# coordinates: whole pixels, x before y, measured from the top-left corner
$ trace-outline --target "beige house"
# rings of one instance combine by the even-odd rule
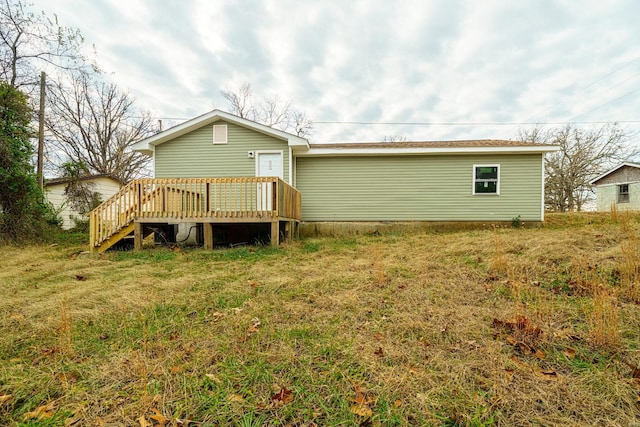
[[[72,229],[76,224],[75,220],[87,220],[86,214],[84,217],[70,207],[65,194],[65,191],[70,180],[66,178],[46,180],[44,187],[45,199],[52,204],[55,209],[60,212],[60,216],[63,222],[62,229]],[[101,200],[106,200],[112,197],[122,186],[119,180],[109,175],[103,174],[80,178],[80,180],[87,183],[92,192],[100,194]]]
[[[640,210],[640,163],[625,162],[608,171],[591,181],[590,184],[596,187],[597,199],[597,211],[609,211],[614,207],[620,210]]]

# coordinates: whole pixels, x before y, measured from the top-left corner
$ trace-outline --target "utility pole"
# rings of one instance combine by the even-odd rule
[[[41,72],[40,85],[40,97],[39,114],[38,112],[39,120],[38,145],[37,160],[37,176],[38,182],[41,192],[44,192],[43,162],[44,150],[44,122],[45,114],[44,116],[45,100],[45,87],[46,77],[45,72]]]

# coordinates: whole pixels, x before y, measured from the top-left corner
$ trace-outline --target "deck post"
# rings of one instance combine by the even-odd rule
[[[292,220],[293,221],[289,221],[289,241],[292,242],[295,240],[296,240],[296,222]]]
[[[142,250],[143,244],[143,224],[139,222],[135,222],[134,225],[134,250],[138,251]]]
[[[214,247],[213,228],[213,224],[211,223],[207,222],[203,223],[203,230],[204,248],[207,249],[213,249]]]
[[[271,235],[270,244],[273,246],[278,246],[279,244],[279,222],[276,218],[276,220],[271,222]]]
[[[286,241],[290,243],[295,239],[295,234],[294,236],[295,230],[295,221],[289,219],[286,223]]]
[[[205,198],[205,207],[204,211],[208,214],[212,211],[211,206],[211,183],[207,181],[205,187],[205,193],[206,191]]]
[[[97,239],[96,237],[97,235],[96,229],[97,227],[97,221],[98,223],[96,216],[94,215],[94,211],[93,211],[89,213],[90,222],[89,220],[90,242],[90,252],[94,252],[95,250],[95,243]]]

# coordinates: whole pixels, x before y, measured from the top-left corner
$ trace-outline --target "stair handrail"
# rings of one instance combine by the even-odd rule
[[[93,247],[97,247],[104,241],[134,220],[140,206],[139,201],[140,180],[134,179],[121,188],[112,196],[108,199],[104,201],[89,213],[90,231],[90,243]],[[122,204],[126,205],[122,210]]]

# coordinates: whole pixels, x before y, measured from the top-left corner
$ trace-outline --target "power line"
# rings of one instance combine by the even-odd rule
[[[638,88],[634,90],[616,98],[606,103],[592,109],[586,112],[574,117],[575,118],[581,117],[586,115],[594,111],[613,103],[617,101],[630,95],[640,91],[640,88]]]
[[[608,77],[620,70],[628,66],[638,60],[640,60],[640,56],[639,56],[619,67],[611,71],[602,77],[590,83],[570,96],[574,96],[582,92],[598,83]],[[558,106],[565,103],[567,101],[560,101],[550,107],[549,107],[538,114],[534,114],[525,120],[527,122],[534,117],[537,117]]]
[[[464,122],[377,122],[355,121],[314,121],[314,124],[329,124],[352,125],[395,125],[418,126],[505,126],[528,125],[537,125],[541,124],[552,125],[579,124],[600,124],[623,123],[640,123],[640,120],[617,120],[613,121],[582,121],[578,122],[574,121],[550,122]],[[630,93],[624,96],[632,94]]]
[[[612,89],[619,86],[636,77],[640,75],[640,73],[637,73],[633,75],[620,82],[613,85],[597,93],[586,99],[582,100],[581,104],[585,104],[586,102],[598,97],[603,94],[608,92]],[[561,115],[564,113],[569,112],[569,108],[566,108],[559,113],[556,115]],[[585,113],[574,117],[579,117],[585,114],[587,113]]]

